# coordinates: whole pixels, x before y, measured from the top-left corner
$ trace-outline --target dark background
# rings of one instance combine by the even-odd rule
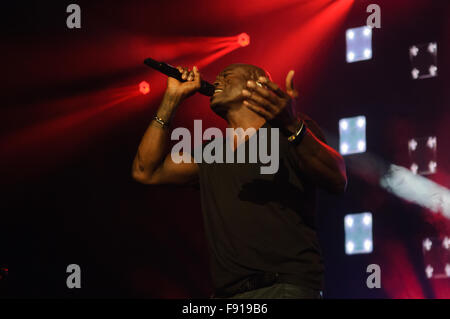
[[[9,276],[0,282],[0,292],[3,297],[45,297],[191,298],[208,297],[212,292],[198,190],[180,187],[139,185],[131,179],[131,164],[141,137],[158,106],[165,84],[164,76],[156,74],[142,64],[143,58],[152,57],[174,64],[192,65],[210,54],[205,52],[212,43],[199,41],[198,37],[219,38],[246,32],[251,35],[251,45],[231,52],[200,69],[210,82],[223,67],[238,62],[257,64],[267,68],[277,83],[284,85],[285,74],[292,68],[296,70],[295,81],[301,93],[301,108],[323,127],[331,147],[338,149],[338,119],[365,114],[367,121],[367,153],[346,156],[349,181],[347,193],[339,197],[320,192],[318,216],[319,232],[326,264],[326,298],[450,298],[450,279],[429,280],[425,277],[421,243],[424,237],[450,235],[448,219],[387,193],[379,186],[378,175],[391,163],[409,167],[407,142],[411,137],[438,136],[438,173],[427,177],[446,187],[450,186],[449,135],[450,107],[449,75],[450,1],[441,0],[357,1],[346,0],[276,1],[174,1],[78,1],[82,14],[82,29],[70,31],[65,25],[67,1],[29,1],[18,4],[4,1],[1,5],[2,60],[0,132],[0,265],[8,268]],[[345,29],[364,25],[368,14],[365,9],[370,2],[381,5],[382,27],[373,31],[373,56],[372,60],[349,64],[345,63]],[[344,215],[368,211],[374,215],[374,253],[367,255],[346,256],[344,248]],[[432,41],[438,42],[438,78],[412,80],[410,75],[409,46]],[[224,127],[224,122],[209,111],[207,98],[197,95],[181,107],[173,125],[191,127],[194,119],[203,119],[204,126]],[[80,265],[82,272],[82,289],[69,290],[66,286],[66,266],[73,263]],[[369,290],[366,285],[366,266],[373,263],[380,264],[382,272],[382,288]],[[340,1],[350,3],[320,17],[313,6],[331,6]],[[149,81],[152,89],[149,95],[138,94],[138,84],[143,80]],[[186,48],[177,43],[194,43],[193,48]],[[318,16],[313,27],[307,21]]]

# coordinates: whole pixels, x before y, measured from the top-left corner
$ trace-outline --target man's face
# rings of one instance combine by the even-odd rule
[[[246,88],[246,84],[248,77],[247,71],[244,67],[232,65],[226,68],[218,75],[214,84],[216,88],[214,95],[210,99],[210,105],[213,110],[220,115],[224,111],[234,104],[235,105],[242,103],[244,97],[242,94],[242,90]]]

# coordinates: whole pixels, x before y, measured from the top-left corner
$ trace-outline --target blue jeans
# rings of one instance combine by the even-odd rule
[[[237,294],[228,299],[322,299],[322,292],[320,291],[314,290],[296,285],[287,283],[276,283],[276,284],[266,287]]]

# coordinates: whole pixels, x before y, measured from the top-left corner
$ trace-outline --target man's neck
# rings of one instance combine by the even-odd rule
[[[266,121],[263,117],[257,114],[246,107],[242,105],[242,107],[230,109],[227,113],[226,118],[227,124],[228,122],[228,127],[236,129],[241,128],[246,131],[248,128],[253,128],[256,130],[263,126]]]
[[[229,128],[237,129],[240,128],[246,131],[250,128],[255,129],[254,133],[261,127],[263,126],[266,121],[265,119],[244,106],[236,108],[230,108],[227,113],[226,118],[225,116]],[[253,135],[250,131],[250,134],[245,134],[244,139],[238,138],[238,134],[234,136],[233,151],[242,143],[249,139]]]

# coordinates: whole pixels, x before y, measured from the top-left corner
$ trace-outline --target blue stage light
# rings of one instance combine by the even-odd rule
[[[361,27],[348,29],[346,32],[346,62],[351,63],[364,60],[368,60],[372,58],[372,29],[366,25]]]
[[[369,212],[365,212],[363,213],[346,215],[344,219],[345,237],[345,250],[347,255],[360,254],[364,254],[371,253],[373,250],[372,225],[372,214]]]
[[[355,117],[349,118],[344,118],[339,121],[340,150],[341,155],[345,155],[357,153],[361,153],[366,151],[366,120],[365,116],[359,116]]]

